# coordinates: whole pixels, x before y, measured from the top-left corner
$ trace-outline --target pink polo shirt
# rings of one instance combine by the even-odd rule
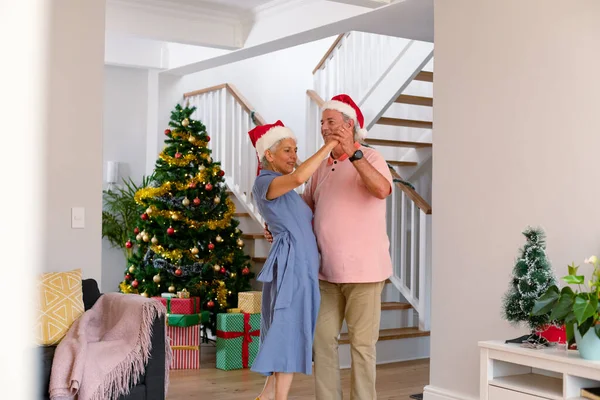
[[[319,279],[335,283],[359,283],[383,281],[392,275],[392,265],[389,250],[389,242],[386,226],[386,200],[378,199],[369,192],[353,164],[348,159],[346,154],[335,161],[332,157],[324,160],[307,184],[303,196],[304,200],[314,211],[314,229],[321,257]],[[365,158],[393,185],[393,179],[385,161],[379,153],[372,149],[356,144],[362,151]]]

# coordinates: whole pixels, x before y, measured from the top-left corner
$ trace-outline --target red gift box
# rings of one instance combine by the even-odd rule
[[[179,327],[167,326],[167,333],[171,346],[173,357],[171,362],[170,369],[200,369],[200,328],[199,324],[194,326],[186,327]]]
[[[186,299],[174,298],[152,297],[158,300],[167,308],[167,313],[174,314],[196,314],[201,312],[200,305],[200,297],[191,297]]]

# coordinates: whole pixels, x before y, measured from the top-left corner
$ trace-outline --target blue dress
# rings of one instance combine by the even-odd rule
[[[273,243],[266,262],[257,277],[258,281],[263,282],[260,349],[250,370],[269,376],[275,372],[312,374],[312,350],[315,328],[320,302],[320,295],[318,282],[319,254],[312,226],[313,213],[296,191],[291,191],[273,200],[266,200],[266,194],[271,181],[282,174],[272,171],[262,169],[254,184],[253,193],[259,211],[267,223],[273,236]]]

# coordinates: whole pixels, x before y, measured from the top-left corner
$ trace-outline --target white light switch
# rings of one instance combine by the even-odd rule
[[[85,211],[84,207],[73,207],[72,210],[72,228],[75,229],[83,229],[85,225]]]

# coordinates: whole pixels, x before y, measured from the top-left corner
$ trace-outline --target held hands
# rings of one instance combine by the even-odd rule
[[[354,146],[354,139],[353,126],[347,127],[343,126],[339,126],[337,130],[332,134],[332,138],[340,143],[344,152],[349,156],[352,156],[356,150]]]

